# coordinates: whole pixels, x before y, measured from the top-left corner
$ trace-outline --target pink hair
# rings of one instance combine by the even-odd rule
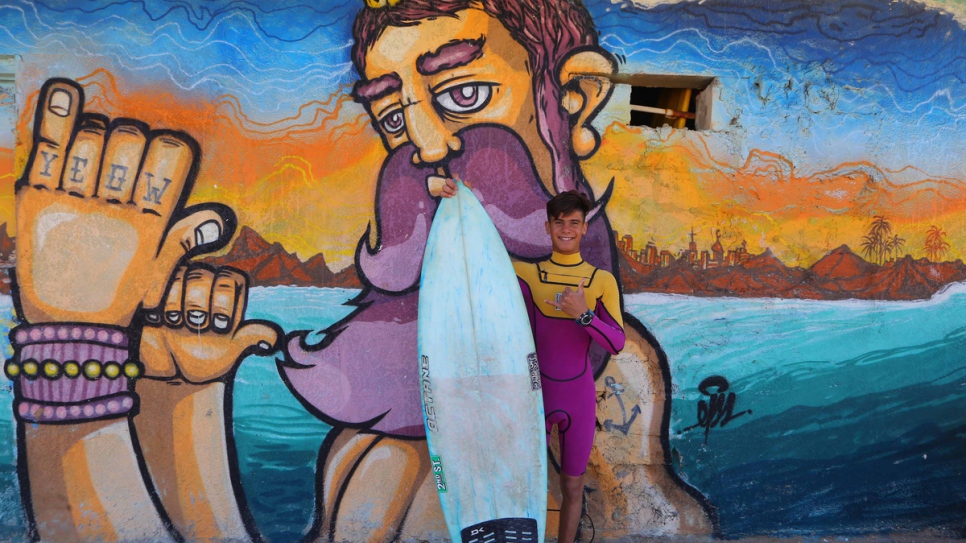
[[[581,174],[570,149],[570,125],[568,115],[561,107],[561,89],[556,74],[557,66],[569,53],[578,48],[597,45],[597,34],[591,17],[579,0],[404,0],[396,6],[373,9],[366,7],[359,12],[354,23],[353,34],[355,41],[352,51],[352,59],[358,73],[364,77],[366,55],[388,26],[409,26],[429,17],[456,17],[456,12],[473,7],[480,7],[487,13],[501,22],[515,40],[527,50],[534,79],[533,88],[540,132],[542,138],[552,153],[554,168],[554,185],[557,192],[576,189]]]

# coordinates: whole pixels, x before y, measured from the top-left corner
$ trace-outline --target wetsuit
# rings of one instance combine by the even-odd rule
[[[564,255],[554,252],[550,259],[536,264],[518,262],[514,265],[528,310],[541,374],[548,441],[553,424],[557,424],[561,451],[561,473],[570,476],[581,476],[588,463],[593,443],[596,421],[596,390],[589,355],[592,342],[596,342],[612,354],[616,354],[623,348],[625,340],[617,284],[614,276],[583,261],[580,255]],[[589,326],[582,326],[572,317],[545,302],[552,300],[567,287],[576,290],[581,279],[585,279],[584,290],[587,306],[595,315]]]

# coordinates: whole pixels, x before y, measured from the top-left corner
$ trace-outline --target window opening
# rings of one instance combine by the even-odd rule
[[[637,86],[632,86],[630,97],[630,126],[648,126],[657,128],[667,124],[674,128],[685,128],[693,130],[696,128],[696,99],[698,92],[690,88],[660,88]]]
[[[712,120],[713,91],[716,81],[715,77],[698,75],[650,74],[610,74],[588,73],[587,76],[606,77],[616,84],[631,86],[628,108],[630,112],[629,125],[634,126],[647,126],[658,128],[666,124],[676,128],[703,130],[710,129]]]

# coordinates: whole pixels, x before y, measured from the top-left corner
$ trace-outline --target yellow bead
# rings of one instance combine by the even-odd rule
[[[86,377],[91,380],[95,380],[99,378],[102,372],[102,368],[100,362],[93,360],[89,360],[83,364],[83,372]]]
[[[20,373],[21,369],[19,365],[14,362],[10,362],[5,366],[5,370],[8,377],[13,378],[18,377]]]
[[[64,372],[67,377],[71,378],[75,378],[79,376],[81,371],[80,365],[74,361],[69,361],[64,364]]]
[[[125,375],[129,378],[134,379],[140,376],[141,372],[140,367],[136,363],[128,361],[124,364],[123,369]]]
[[[30,377],[36,376],[39,370],[39,366],[37,362],[31,359],[23,363],[22,369],[25,374]]]
[[[44,361],[43,367],[44,375],[49,378],[53,379],[59,376],[61,371],[61,367],[57,362],[52,360]]]
[[[104,367],[104,375],[108,378],[113,380],[117,378],[121,373],[121,367],[117,363],[113,362],[108,362]]]

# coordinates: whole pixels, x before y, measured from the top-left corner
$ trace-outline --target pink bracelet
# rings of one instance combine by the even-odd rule
[[[16,356],[5,364],[5,373],[15,384],[15,413],[23,422],[40,423],[69,423],[119,417],[134,411],[139,401],[133,387],[134,380],[143,374],[143,366],[129,355],[130,340],[123,329],[91,324],[48,324],[44,325],[26,325],[15,328],[11,333],[11,340],[16,352]]]

